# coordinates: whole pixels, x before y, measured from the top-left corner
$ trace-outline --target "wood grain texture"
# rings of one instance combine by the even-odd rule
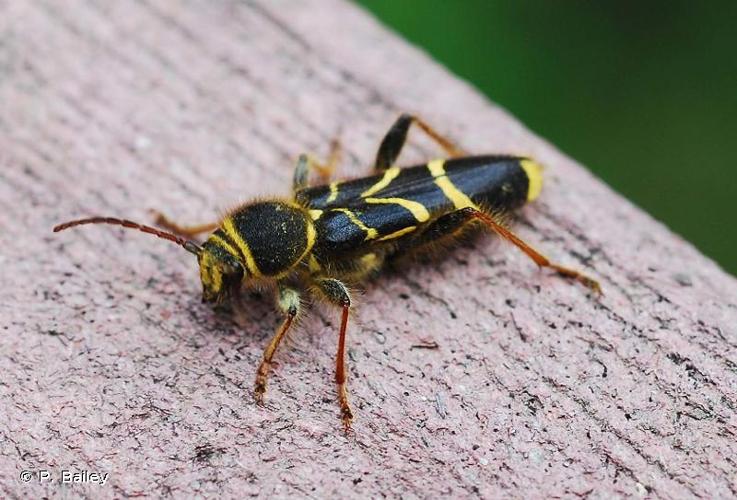
[[[9,497],[82,495],[90,497],[223,495],[439,497],[642,496],[652,498],[728,497],[737,495],[737,282],[688,244],[595,179],[592,175],[354,6],[337,0],[262,2],[155,1],[117,2],[0,0],[0,370],[0,492]],[[163,210],[181,222],[202,223],[241,201],[266,194],[287,195],[294,161],[303,150],[326,156],[331,138],[340,136],[346,151],[340,177],[365,175],[382,134],[401,111],[417,112],[472,152],[528,153],[546,165],[546,183],[539,201],[522,211],[517,230],[561,263],[583,268],[600,280],[606,295],[598,302],[582,289],[539,270],[514,248],[486,237],[437,264],[386,275],[366,287],[349,332],[350,386],[357,415],[354,435],[345,438],[340,428],[332,374],[339,312],[317,308],[279,353],[265,408],[254,405],[251,390],[256,363],[279,320],[269,297],[249,299],[234,317],[216,314],[202,303],[194,258],[170,244],[115,228],[89,227],[52,236],[51,226],[69,218],[104,213],[150,222],[149,208]],[[21,469],[109,471],[106,486],[19,482]],[[422,161],[439,151],[416,134],[404,162]],[[627,169],[645,169],[634,159]]]

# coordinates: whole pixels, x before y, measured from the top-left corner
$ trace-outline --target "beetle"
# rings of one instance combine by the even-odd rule
[[[538,197],[542,186],[541,166],[531,159],[519,156],[501,155],[468,156],[416,115],[402,114],[385,135],[378,149],[371,176],[310,187],[307,179],[313,170],[329,176],[337,162],[338,146],[334,143],[329,162],[322,164],[307,155],[300,155],[293,176],[293,195],[292,199],[270,198],[243,204],[215,223],[189,227],[179,226],[159,212],[156,223],[168,231],[113,217],[95,217],[70,221],[56,226],[54,232],[85,224],[112,224],[139,230],[172,241],[198,257],[203,302],[222,304],[226,302],[245,284],[269,284],[275,287],[278,308],[285,318],[267,346],[256,374],[254,395],[257,402],[263,402],[269,371],[278,346],[300,313],[302,292],[306,291],[342,309],[336,358],[335,375],[342,422],[346,430],[350,429],[353,415],[348,396],[345,356],[347,327],[352,300],[348,283],[360,283],[396,258],[425,251],[454,240],[468,228],[485,227],[515,245],[541,267],[547,267],[600,293],[598,282],[577,271],[552,262],[510,230],[502,221],[503,215]],[[404,168],[395,165],[413,123],[444,149],[449,158]],[[197,234],[213,231],[201,245],[193,240]]]

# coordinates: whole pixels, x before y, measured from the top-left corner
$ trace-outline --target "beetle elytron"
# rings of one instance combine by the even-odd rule
[[[277,305],[286,318],[266,348],[255,380],[255,399],[262,403],[273,357],[282,339],[300,312],[300,290],[305,290],[342,308],[335,372],[342,422],[348,431],[353,417],[346,386],[345,343],[351,296],[346,284],[359,282],[378,270],[392,258],[426,250],[453,239],[470,226],[484,226],[517,246],[540,267],[547,267],[598,292],[600,288],[596,281],[574,270],[553,263],[509,230],[500,220],[501,215],[537,197],[543,184],[539,164],[527,158],[501,155],[467,156],[418,117],[404,114],[400,116],[381,142],[374,165],[374,176],[317,186],[308,186],[308,175],[312,169],[329,175],[338,159],[336,143],[328,163],[324,166],[304,154],[299,158],[293,178],[293,199],[269,199],[241,205],[218,222],[192,227],[180,227],[159,213],[157,223],[172,233],[123,219],[98,217],[70,221],[55,227],[55,232],[79,225],[105,223],[137,229],[174,242],[197,256],[205,302],[224,303],[246,283],[274,284],[277,294]],[[435,140],[451,158],[402,169],[395,165],[413,123]],[[198,234],[215,230],[201,246],[190,239]]]

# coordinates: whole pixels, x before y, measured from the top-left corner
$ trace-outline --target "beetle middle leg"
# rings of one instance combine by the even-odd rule
[[[374,170],[378,172],[382,172],[394,165],[401,152],[404,145],[406,143],[409,127],[414,123],[433,140],[440,145],[450,157],[464,156],[466,154],[451,141],[439,133],[422,119],[416,116],[408,114],[402,114],[395,122],[384,137],[379,147],[374,165]]]
[[[294,193],[309,186],[308,178],[311,171],[316,170],[322,178],[326,180],[330,178],[340,160],[341,154],[342,153],[340,143],[336,138],[331,143],[330,151],[328,159],[325,163],[321,163],[309,154],[301,154],[298,159],[294,172],[293,177],[292,189]]]
[[[278,297],[277,301],[280,311],[285,314],[285,318],[282,324],[268,345],[264,352],[263,357],[257,372],[254,390],[254,397],[257,403],[263,403],[264,394],[266,392],[267,380],[274,354],[276,350],[299,313],[300,307],[300,296],[298,291],[292,288],[279,284]]]
[[[341,410],[341,417],[346,432],[350,430],[353,414],[348,400],[347,381],[347,372],[345,362],[345,347],[348,317],[351,305],[351,300],[349,292],[347,288],[341,281],[331,278],[317,278],[313,283],[319,295],[329,301],[329,302],[342,308],[341,324],[339,333],[338,348],[336,355],[336,363],[335,380],[338,387],[338,398]]]
[[[199,225],[185,226],[180,225],[174,222],[161,212],[154,210],[152,211],[155,218],[154,223],[159,226],[176,234],[189,238],[193,238],[202,233],[212,231],[219,226],[219,222],[200,224]]]

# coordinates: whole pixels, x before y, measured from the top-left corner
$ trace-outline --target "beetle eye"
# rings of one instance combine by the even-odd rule
[[[227,261],[222,262],[222,271],[224,275],[231,277],[236,277],[240,278],[243,274],[243,267],[238,263]]]

